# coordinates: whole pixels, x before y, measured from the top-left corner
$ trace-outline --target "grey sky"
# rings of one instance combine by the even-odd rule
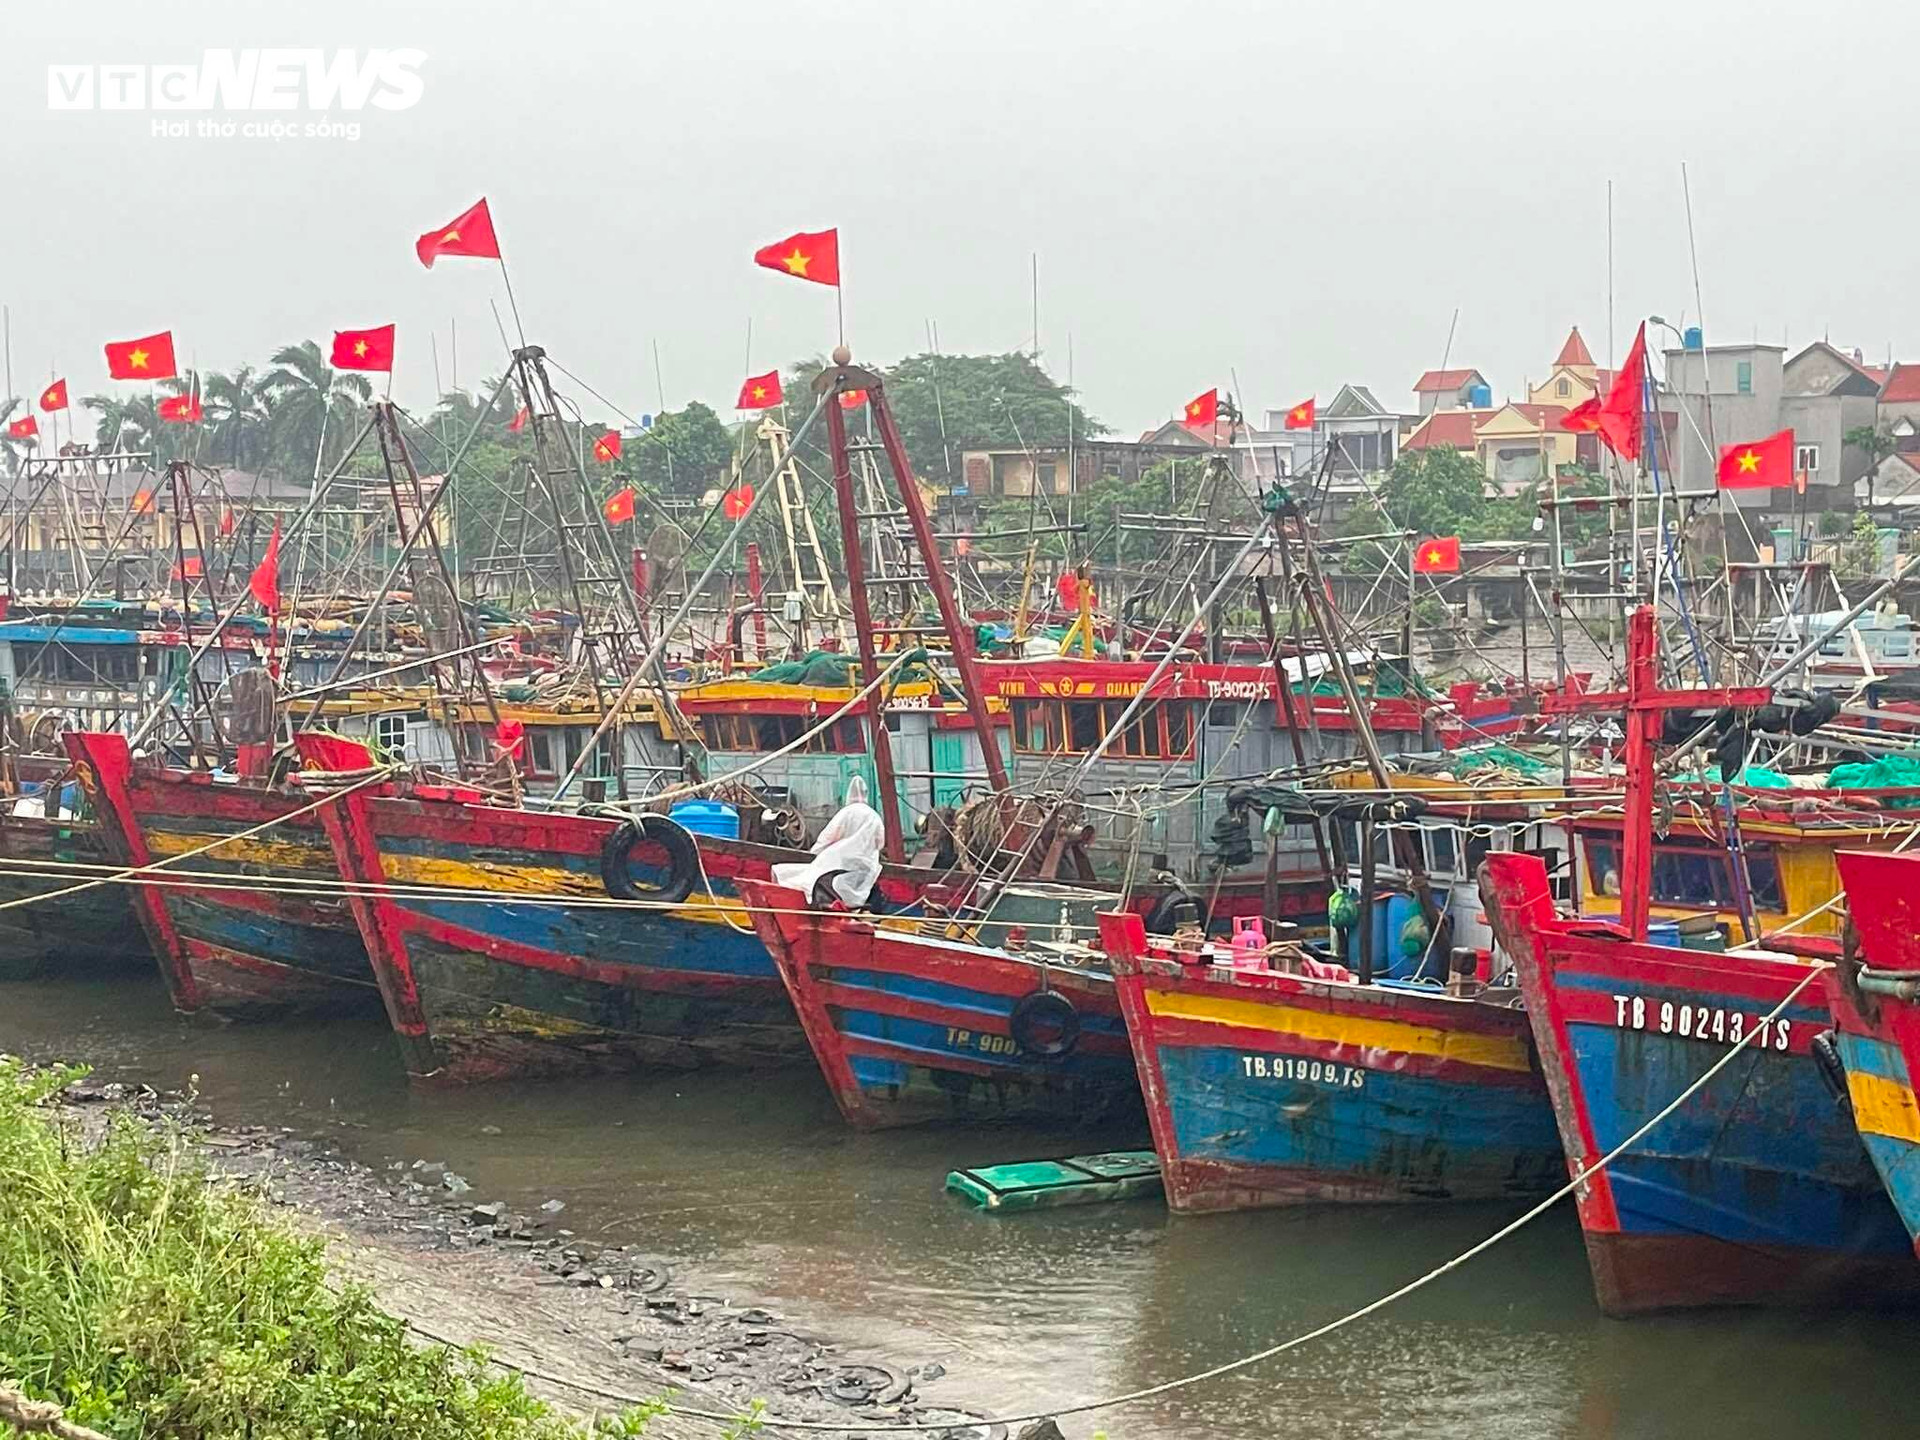
[[[1833,340],[1920,359],[1920,294],[1910,282],[1912,65],[1920,8],[1902,4],[1313,4],[843,0],[839,3],[237,3],[11,4],[0,62],[0,130],[9,160],[0,216],[0,296],[12,309],[15,389],[31,393],[53,363],[80,394],[106,387],[101,342],[172,326],[185,359],[221,369],[337,327],[399,322],[398,398],[431,399],[430,332],[446,376],[449,322],[457,319],[462,383],[499,371],[503,354],[487,303],[501,294],[496,267],[468,259],[421,270],[411,240],[488,194],[531,338],[630,411],[655,409],[651,344],[661,345],[668,407],[699,397],[726,413],[747,361],[762,370],[832,345],[833,293],[752,267],[753,249],[799,228],[841,227],[849,336],[857,355],[884,362],[922,348],[929,317],[947,350],[1002,351],[1030,345],[1029,253],[1039,252],[1043,361],[1064,377],[1071,331],[1075,381],[1091,411],[1120,431],[1148,427],[1236,368],[1255,411],[1360,380],[1403,409],[1418,371],[1440,363],[1453,307],[1461,309],[1452,363],[1479,366],[1502,396],[1540,375],[1572,322],[1606,360],[1605,180],[1615,181],[1616,350],[1635,316],[1695,314],[1679,170],[1689,162],[1708,327],[1717,339]],[[362,112],[360,140],[155,139],[149,113],[49,111],[47,63],[196,62],[205,47],[420,48],[425,95],[411,110]]]

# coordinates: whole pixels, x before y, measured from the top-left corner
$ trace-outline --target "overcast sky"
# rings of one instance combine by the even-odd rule
[[[399,322],[397,398],[424,405],[434,394],[429,335],[450,382],[453,326],[464,385],[501,369],[498,267],[472,259],[419,267],[413,237],[489,196],[529,337],[630,412],[657,409],[653,346],[659,344],[667,407],[702,398],[726,414],[741,377],[832,345],[833,292],[754,268],[753,249],[796,230],[839,226],[854,354],[882,363],[924,348],[929,320],[947,351],[1000,352],[1033,345],[1029,258],[1037,252],[1042,362],[1077,385],[1092,413],[1122,432],[1147,427],[1237,371],[1254,412],[1359,381],[1404,409],[1416,374],[1441,363],[1457,306],[1451,363],[1480,367],[1502,397],[1541,375],[1572,323],[1608,358],[1606,181],[1614,182],[1615,350],[1641,315],[1697,316],[1680,171],[1688,162],[1707,327],[1713,339],[1840,343],[1920,359],[1912,112],[1920,7],[1896,3],[1429,4],[865,0],[778,4],[459,0],[10,4],[0,60],[0,128],[9,161],[0,200],[0,297],[11,310],[15,389],[31,392],[53,367],[81,394],[106,387],[102,342],[172,327],[185,361],[222,369],[338,327]],[[156,138],[153,112],[50,110],[48,64],[197,63],[204,50],[268,46],[424,51],[418,104],[357,112],[360,139]],[[220,119],[312,121],[299,112]]]

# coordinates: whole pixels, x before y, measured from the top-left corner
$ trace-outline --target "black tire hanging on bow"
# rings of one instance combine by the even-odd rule
[[[1816,1033],[1810,1045],[1810,1053],[1823,1084],[1838,1108],[1851,1116],[1852,1110],[1850,1092],[1845,1065],[1839,1053],[1834,1032],[1829,1030]]]
[[[675,905],[689,898],[701,870],[696,840],[685,828],[664,816],[648,814],[624,821],[611,832],[603,844],[601,856],[601,878],[610,897]],[[668,878],[656,888],[637,884],[629,868],[633,849],[644,840],[658,846],[667,854]]]
[[[1080,1016],[1070,1000],[1058,991],[1038,990],[1023,996],[1014,1006],[1009,1017],[1009,1031],[1022,1054],[1045,1059],[1059,1058],[1070,1054],[1076,1046],[1081,1032]],[[1052,1038],[1042,1039],[1038,1033],[1042,1028],[1056,1031]]]
[[[1204,929],[1208,922],[1208,908],[1206,904],[1183,889],[1173,889],[1159,898],[1144,917],[1144,928],[1149,935],[1172,935],[1179,929],[1183,920],[1190,919]]]

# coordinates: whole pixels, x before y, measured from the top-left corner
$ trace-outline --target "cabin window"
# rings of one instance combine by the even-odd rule
[[[1911,637],[1907,634],[1885,634],[1881,639],[1880,650],[1886,658],[1908,658],[1911,654]]]
[[[1738,910],[1731,857],[1724,849],[1702,843],[1655,845],[1652,863],[1652,899],[1655,903],[1718,910]],[[1779,912],[1785,908],[1777,857],[1770,846],[1747,846],[1747,870],[1752,902],[1757,910]],[[1620,846],[1616,840],[1588,840],[1586,853],[1595,892],[1618,895]]]
[[[709,749],[759,753],[778,751],[794,744],[800,737],[821,724],[821,720],[797,714],[748,715],[708,714],[700,717],[701,732]],[[808,737],[794,753],[864,753],[867,748],[862,717],[850,714]]]
[[[1089,753],[1124,715],[1129,702],[1057,701],[1011,701],[1013,746],[1017,752],[1031,754]],[[1115,758],[1144,759],[1185,759],[1190,755],[1193,740],[1192,707],[1187,701],[1169,701],[1144,704],[1115,737],[1104,753]]]
[[[558,775],[561,769],[556,752],[556,733],[546,728],[530,728],[527,733],[527,751],[531,773],[539,775]]]
[[[1428,861],[1430,872],[1436,875],[1455,875],[1457,855],[1454,832],[1450,827],[1433,827],[1425,830],[1428,852]]]
[[[399,714],[379,714],[374,717],[374,738],[379,747],[395,758],[404,760],[406,756],[407,734],[407,717]]]

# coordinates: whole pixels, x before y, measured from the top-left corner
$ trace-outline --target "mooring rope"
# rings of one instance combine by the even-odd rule
[[[982,1417],[982,1423],[1012,1426],[1113,1409],[1184,1389],[1245,1369],[1342,1330],[1425,1288],[1489,1250],[1547,1212],[1627,1152],[1695,1095],[1763,1034],[1830,964],[1817,961],[1762,1021],[1665,1106],[1599,1160],[1581,1170],[1561,1188],[1463,1252],[1401,1286],[1325,1324],[1251,1354],[1191,1374],[1103,1398],[1006,1417]],[[887,1434],[926,1433],[961,1428],[950,1421],[932,1424],[803,1421],[762,1414],[751,1417],[755,1428],[823,1433]],[[496,1359],[491,1363],[527,1377],[624,1405],[641,1405],[658,1398],[632,1396]],[[748,1415],[674,1406],[672,1414],[733,1425],[747,1421]],[[456,1342],[409,1321],[414,1331],[437,1343],[465,1349]]]

